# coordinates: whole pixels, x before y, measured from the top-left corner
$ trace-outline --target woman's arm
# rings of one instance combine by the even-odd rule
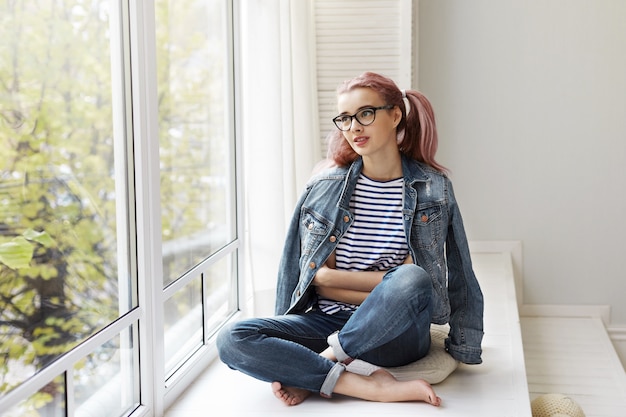
[[[374,287],[380,283],[387,271],[348,271],[335,269],[335,254],[333,253],[326,262],[317,272],[312,284],[318,287],[318,294],[320,288],[329,288],[355,291],[361,293],[368,293],[372,291]],[[411,256],[409,254],[403,263],[413,263]]]
[[[386,271],[360,271],[356,272],[352,271],[339,270],[329,267],[325,263],[317,272],[312,284],[318,287],[352,290],[369,293],[374,287],[380,283]]]

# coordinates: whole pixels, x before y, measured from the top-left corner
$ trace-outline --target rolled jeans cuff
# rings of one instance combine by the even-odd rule
[[[320,395],[326,398],[331,398],[336,384],[341,374],[345,371],[346,367],[343,363],[338,362],[333,366],[327,375],[320,389]]]
[[[327,337],[327,341],[328,345],[332,348],[334,354],[337,359],[337,361],[343,363],[349,365],[354,359],[347,355],[341,346],[339,340],[338,336],[339,332],[336,332]]]

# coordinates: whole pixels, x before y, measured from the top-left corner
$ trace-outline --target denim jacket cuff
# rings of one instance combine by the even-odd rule
[[[481,364],[482,362],[481,355],[483,350],[479,347],[474,347],[466,345],[460,345],[452,344],[450,338],[445,339],[445,347],[449,354],[455,359],[466,364]]]

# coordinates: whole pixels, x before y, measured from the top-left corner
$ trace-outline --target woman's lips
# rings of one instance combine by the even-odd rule
[[[364,146],[368,139],[368,137],[364,136],[358,136],[354,138],[353,141],[356,146]]]

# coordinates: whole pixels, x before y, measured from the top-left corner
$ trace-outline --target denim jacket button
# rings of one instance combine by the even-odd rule
[[[334,236],[332,236],[329,238],[330,242],[333,242],[333,244],[336,240],[337,239],[336,236],[332,235]]]
[[[296,294],[298,298],[299,297],[301,296],[301,292],[299,289]]]
[[[309,267],[311,268],[309,269],[314,269],[316,266],[315,262],[310,262]]]
[[[426,215],[422,215],[421,217],[421,221],[423,222],[427,222],[428,220],[428,216]]]
[[[349,220],[349,216],[345,215],[343,219],[345,223],[349,222],[350,218]]]

